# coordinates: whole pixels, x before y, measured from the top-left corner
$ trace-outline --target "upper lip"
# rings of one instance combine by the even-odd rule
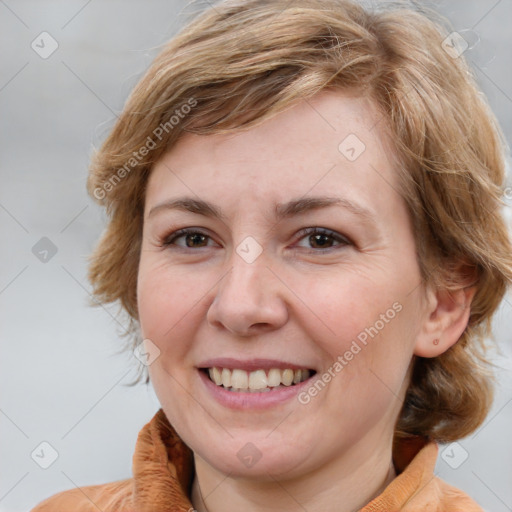
[[[291,369],[295,370],[302,369],[312,369],[309,365],[297,364],[285,361],[272,359],[257,358],[246,360],[242,360],[234,358],[224,357],[222,358],[216,358],[205,360],[197,365],[198,368],[211,368],[215,367],[220,368],[235,369],[239,369],[247,371],[254,371],[260,369],[268,370],[273,368],[282,369]]]

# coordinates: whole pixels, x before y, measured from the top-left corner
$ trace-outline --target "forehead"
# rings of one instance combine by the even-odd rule
[[[197,135],[187,134],[156,163],[149,181],[146,200],[152,203],[168,199],[169,195],[194,194],[211,199],[222,198],[228,206],[231,199],[240,206],[242,200],[254,199],[255,203],[266,207],[269,202],[285,202],[291,197],[323,194],[340,192],[374,205],[397,199],[397,178],[389,143],[382,129],[384,122],[383,116],[369,99],[339,91],[326,91],[300,103],[255,127],[230,134]]]

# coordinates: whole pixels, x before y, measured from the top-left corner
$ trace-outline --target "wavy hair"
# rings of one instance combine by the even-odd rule
[[[418,261],[423,281],[443,290],[477,286],[467,327],[454,347],[434,359],[415,357],[409,387],[396,427],[396,436],[424,435],[441,443],[462,438],[477,428],[485,419],[492,401],[492,376],[485,358],[485,339],[491,335],[491,319],[512,280],[512,251],[509,234],[501,212],[505,175],[505,145],[498,125],[462,56],[446,51],[445,39],[450,32],[446,20],[407,4],[381,4],[372,10],[350,0],[229,0],[216,4],[192,20],[164,46],[129,97],[121,116],[92,160],[87,186],[90,194],[108,213],[108,224],[89,260],[89,274],[94,300],[100,303],[118,303],[130,319],[130,349],[140,342],[136,286],[141,243],[146,182],[154,164],[185,133],[207,134],[235,132],[255,126],[325,89],[354,90],[371,98],[382,114],[381,120],[394,146],[401,189],[413,223]]]

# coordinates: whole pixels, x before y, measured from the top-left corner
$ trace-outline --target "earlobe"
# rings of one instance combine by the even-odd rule
[[[472,300],[476,291],[476,287],[466,287],[454,291],[440,290],[436,292],[431,292],[430,309],[426,314],[421,331],[418,336],[416,343],[414,354],[421,357],[430,358],[439,356],[451,347],[459,340],[467,325],[470,314]]]

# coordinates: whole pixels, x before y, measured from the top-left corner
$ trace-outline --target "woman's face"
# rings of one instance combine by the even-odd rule
[[[397,177],[380,128],[382,117],[369,101],[339,92],[323,92],[255,128],[234,135],[186,136],[156,164],[149,180],[145,204],[143,241],[138,280],[138,306],[143,337],[149,340],[147,348],[160,355],[149,366],[151,380],[166,416],[198,459],[224,474],[265,478],[266,474],[294,477],[358,453],[358,458],[389,446],[408,382],[407,377],[422,319],[426,314],[412,231],[404,200],[398,193]],[[213,376],[235,392],[213,382],[208,375],[210,369]],[[288,379],[306,380],[292,385]]]

